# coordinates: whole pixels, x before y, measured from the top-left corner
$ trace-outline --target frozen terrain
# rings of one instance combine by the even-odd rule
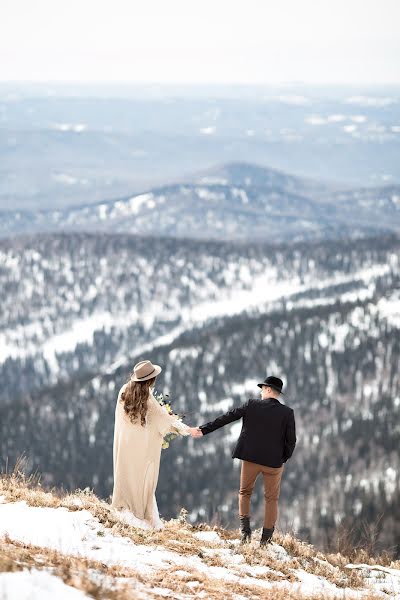
[[[7,480],[2,482],[4,494],[0,499],[0,550],[3,560],[0,564],[0,596],[2,600],[49,599],[54,595],[63,600],[79,600],[90,596],[90,585],[110,598],[119,593],[126,599],[168,597],[179,600],[194,598],[231,598],[237,600],[247,598],[293,598],[367,598],[371,599],[400,598],[400,571],[398,563],[376,564],[368,557],[369,563],[351,563],[340,555],[324,555],[288,536],[277,534],[277,542],[261,550],[256,540],[244,547],[240,546],[236,531],[229,532],[222,529],[205,526],[194,528],[188,525],[183,518],[164,522],[164,528],[157,532],[150,531],[139,521],[132,519],[127,525],[119,513],[89,494],[72,494],[63,499],[26,489]],[[26,560],[20,561],[22,548],[26,550]]]

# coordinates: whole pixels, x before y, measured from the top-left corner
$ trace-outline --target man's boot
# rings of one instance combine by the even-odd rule
[[[240,518],[241,543],[243,544],[251,541],[250,517],[246,516]]]
[[[260,546],[265,546],[270,543],[271,543],[274,530],[274,527],[270,528],[272,529],[263,528],[262,535],[260,542]]]

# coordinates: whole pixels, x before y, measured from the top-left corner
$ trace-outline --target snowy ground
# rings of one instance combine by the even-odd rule
[[[59,600],[82,600],[88,597],[84,592],[68,585],[64,584],[62,580],[44,571],[30,570],[32,571],[24,571],[5,573],[0,573],[0,598],[6,600],[10,599],[27,600],[52,600],[56,598]]]
[[[105,527],[87,510],[71,511],[65,508],[55,508],[28,506],[26,502],[7,502],[0,496],[0,539],[13,543],[21,543],[56,551],[66,556],[82,557],[105,565],[110,569],[115,566],[129,569],[130,579],[125,577],[124,582],[134,581],[136,573],[141,583],[135,582],[139,598],[168,596],[172,598],[208,598],[208,594],[200,590],[199,574],[210,580],[215,579],[223,587],[228,584],[238,584],[254,591],[277,589],[323,598],[358,598],[366,596],[373,591],[379,598],[400,598],[400,570],[374,565],[348,565],[349,571],[354,570],[362,575],[365,587],[361,589],[339,588],[325,577],[311,572],[307,567],[290,569],[290,576],[284,566],[290,564],[293,557],[281,545],[273,544],[265,550],[285,572],[258,564],[252,565],[238,549],[239,539],[224,540],[217,531],[182,531],[182,549],[189,538],[196,543],[197,554],[180,553],[163,547],[161,535],[159,544],[136,543],[128,537],[124,537]],[[49,600],[56,597],[60,600],[78,600],[85,597],[85,593],[68,585],[48,571],[32,569],[9,573],[0,573],[0,600]],[[157,589],[150,583],[154,575],[164,570],[173,572],[175,579],[185,582],[187,590],[186,594],[163,588]],[[118,587],[121,578],[111,578],[111,587]],[[323,567],[334,573],[335,567],[326,563]],[[259,552],[258,543],[254,540],[255,551]],[[227,592],[225,598],[235,597]],[[149,583],[146,596],[146,577]],[[141,522],[133,521],[134,525],[139,526]],[[147,531],[141,530],[144,537]]]

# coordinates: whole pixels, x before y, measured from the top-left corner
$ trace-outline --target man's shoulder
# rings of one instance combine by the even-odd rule
[[[260,398],[249,398],[246,404],[248,406],[259,407],[263,407],[261,408],[267,407],[269,403],[265,400]],[[278,405],[284,406],[280,402]]]
[[[247,406],[254,405],[262,405],[262,400],[261,400],[257,398],[249,398],[246,403]]]
[[[290,406],[286,405],[282,405],[285,409],[287,414],[289,415],[287,416],[293,416],[294,418],[294,408],[293,410]]]
[[[265,407],[269,404],[266,401],[258,398],[251,398],[246,402],[247,406],[260,407]],[[279,401],[277,402],[279,403],[273,403],[285,412],[290,413],[294,413],[294,410],[289,406]]]

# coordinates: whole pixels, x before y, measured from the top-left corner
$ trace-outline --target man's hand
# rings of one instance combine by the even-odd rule
[[[199,438],[203,436],[203,434],[200,428],[198,427],[191,427],[190,430],[190,435],[194,438]]]

